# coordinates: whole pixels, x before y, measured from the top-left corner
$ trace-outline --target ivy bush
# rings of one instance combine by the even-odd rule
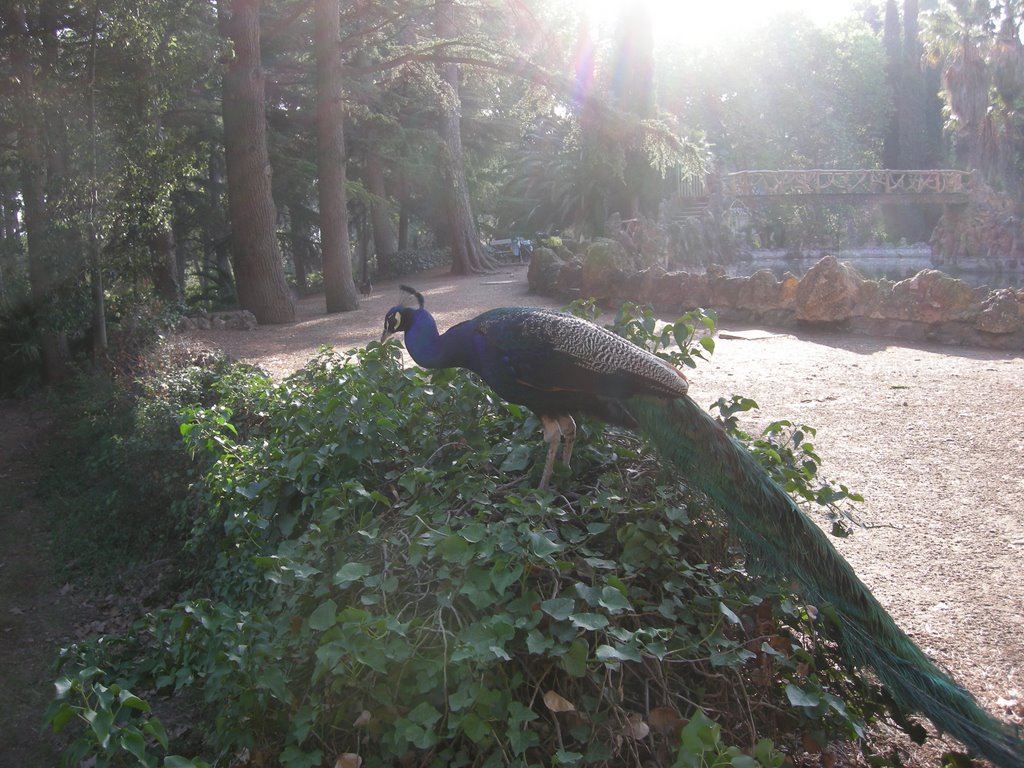
[[[395,342],[342,354],[324,350],[301,371],[278,386],[261,377],[225,372],[210,385],[217,395],[184,411],[180,430],[191,453],[211,467],[189,503],[205,512],[194,520],[188,546],[197,562],[207,563],[188,598],[143,617],[128,632],[69,647],[63,654],[50,723],[60,730],[78,722],[66,757],[71,764],[90,754],[98,765],[460,766],[573,765],[779,766],[787,749],[863,737],[865,724],[885,710],[877,691],[845,674],[831,645],[817,634],[815,611],[775,584],[753,580],[709,503],[666,472],[635,435],[584,422],[572,468],[556,476],[560,492],[535,490],[544,458],[537,420],[522,408],[504,402],[466,372],[403,369]],[[630,306],[617,318],[620,330],[682,365],[713,351],[713,320],[698,314],[661,329],[646,310]],[[802,429],[769,434],[760,445],[795,492],[812,502],[836,504],[842,493],[817,479],[817,458]],[[169,702],[192,709],[188,725],[166,729],[156,713]]]

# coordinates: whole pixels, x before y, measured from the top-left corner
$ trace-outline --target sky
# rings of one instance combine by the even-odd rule
[[[695,39],[709,39],[736,31],[737,26],[753,26],[774,15],[795,11],[802,13],[817,23],[825,25],[841,20],[854,11],[856,0],[649,0],[654,15],[656,43],[660,46],[674,40],[685,42]],[[613,24],[623,6],[635,5],[637,0],[576,0],[590,13],[593,20],[600,25]]]

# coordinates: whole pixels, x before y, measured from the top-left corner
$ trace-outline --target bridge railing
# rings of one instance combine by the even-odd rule
[[[816,169],[812,170],[750,170],[731,173],[720,178],[725,196],[742,197],[860,194],[865,195],[949,195],[964,196],[971,191],[972,177],[971,172],[956,170],[883,170],[877,169],[843,170]]]

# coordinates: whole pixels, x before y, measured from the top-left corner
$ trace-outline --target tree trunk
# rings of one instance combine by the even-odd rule
[[[178,278],[178,255],[174,236],[172,230],[168,227],[163,227],[150,240],[150,248],[154,256],[154,284],[158,296],[165,301],[172,303],[178,303],[182,301],[183,297],[182,287]]]
[[[52,311],[55,266],[52,252],[50,212],[45,192],[46,186],[47,155],[43,142],[44,134],[40,99],[36,89],[35,70],[30,54],[29,32],[24,8],[11,6],[4,13],[6,27],[13,36],[11,47],[11,63],[16,85],[17,143],[24,226],[27,238],[28,263],[31,301],[37,317],[44,327],[41,336],[42,379],[48,384],[58,383],[66,373],[66,340],[62,332],[45,329]]]
[[[389,262],[398,249],[395,232],[391,219],[386,190],[383,161],[379,154],[369,148],[365,155],[367,189],[373,197],[370,207],[374,244],[379,272],[387,274]]]
[[[280,250],[276,237],[276,211],[271,192],[270,166],[266,141],[265,106],[265,82],[260,60],[259,0],[230,0],[226,28],[233,45],[233,56],[224,71],[223,118],[233,262],[239,305],[253,312],[259,323],[289,323],[295,320],[295,308],[285,277]]]
[[[218,301],[226,303],[235,295],[234,283],[230,257],[230,235],[224,213],[223,196],[224,182],[223,159],[215,149],[211,149],[208,158],[208,172],[207,183],[209,200],[208,213],[204,221],[206,249],[213,254],[200,274],[207,275],[210,265],[215,269],[216,296]],[[205,294],[208,289],[204,284],[203,289]]]
[[[452,274],[463,274],[493,270],[497,266],[487,255],[480,240],[472,210],[465,168],[461,137],[461,108],[458,64],[444,61],[438,65],[442,80],[450,92],[442,101],[438,130],[444,145],[441,152],[441,163],[445,186],[445,213],[452,258]],[[435,0],[435,31],[438,39],[449,40],[457,37],[454,0]]]
[[[289,225],[296,286],[300,296],[305,296],[309,289],[308,282],[308,274],[310,243],[310,237],[308,217],[302,209],[302,204],[291,204],[289,208]]]
[[[317,112],[316,116],[318,188],[321,240],[326,307],[328,313],[358,309],[359,300],[353,279],[351,251],[348,235],[348,223],[342,90],[342,74],[340,52],[340,13],[339,0],[316,0],[314,8],[314,48],[317,67]]]

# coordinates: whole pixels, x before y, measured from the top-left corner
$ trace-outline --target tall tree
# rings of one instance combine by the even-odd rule
[[[223,83],[223,121],[234,271],[239,302],[242,308],[251,310],[260,323],[287,323],[295,320],[295,308],[285,278],[281,254],[275,231],[277,214],[271,192],[271,170],[267,148],[265,116],[265,77],[260,60],[260,0],[227,0],[227,13],[221,16],[224,29],[232,43],[232,55],[225,68]]]
[[[358,309],[359,301],[352,274],[352,261],[348,230],[344,128],[344,107],[342,99],[342,72],[340,48],[340,0],[316,0],[314,7],[314,45],[317,73],[317,105],[316,118],[318,189],[322,253],[327,313]]]
[[[63,333],[47,326],[56,287],[51,208],[47,190],[54,187],[48,180],[50,164],[47,159],[51,153],[45,143],[42,102],[36,78],[37,67],[31,56],[31,39],[25,7],[11,4],[4,11],[5,25],[11,37],[11,63],[16,82],[15,97],[17,120],[17,148],[25,233],[27,237],[28,266],[31,300],[38,321],[42,323],[41,344],[44,381],[51,384],[59,382],[66,373],[66,340]],[[48,37],[56,38],[56,29],[42,31]]]
[[[370,146],[365,153],[365,180],[367,189],[371,196],[370,205],[370,215],[373,232],[374,247],[376,253],[378,268],[385,272],[388,271],[388,262],[398,249],[396,233],[392,223],[384,172],[384,160],[374,147]]]
[[[439,66],[442,83],[445,90],[440,103],[438,129],[442,139],[441,162],[444,185],[444,199],[448,238],[452,256],[452,273],[457,274],[488,271],[496,266],[486,253],[481,242],[473,212],[465,166],[462,142],[461,123],[460,76],[459,65],[451,61],[442,61]],[[436,37],[443,41],[451,41],[458,37],[454,0],[436,0],[434,10],[434,28]]]

